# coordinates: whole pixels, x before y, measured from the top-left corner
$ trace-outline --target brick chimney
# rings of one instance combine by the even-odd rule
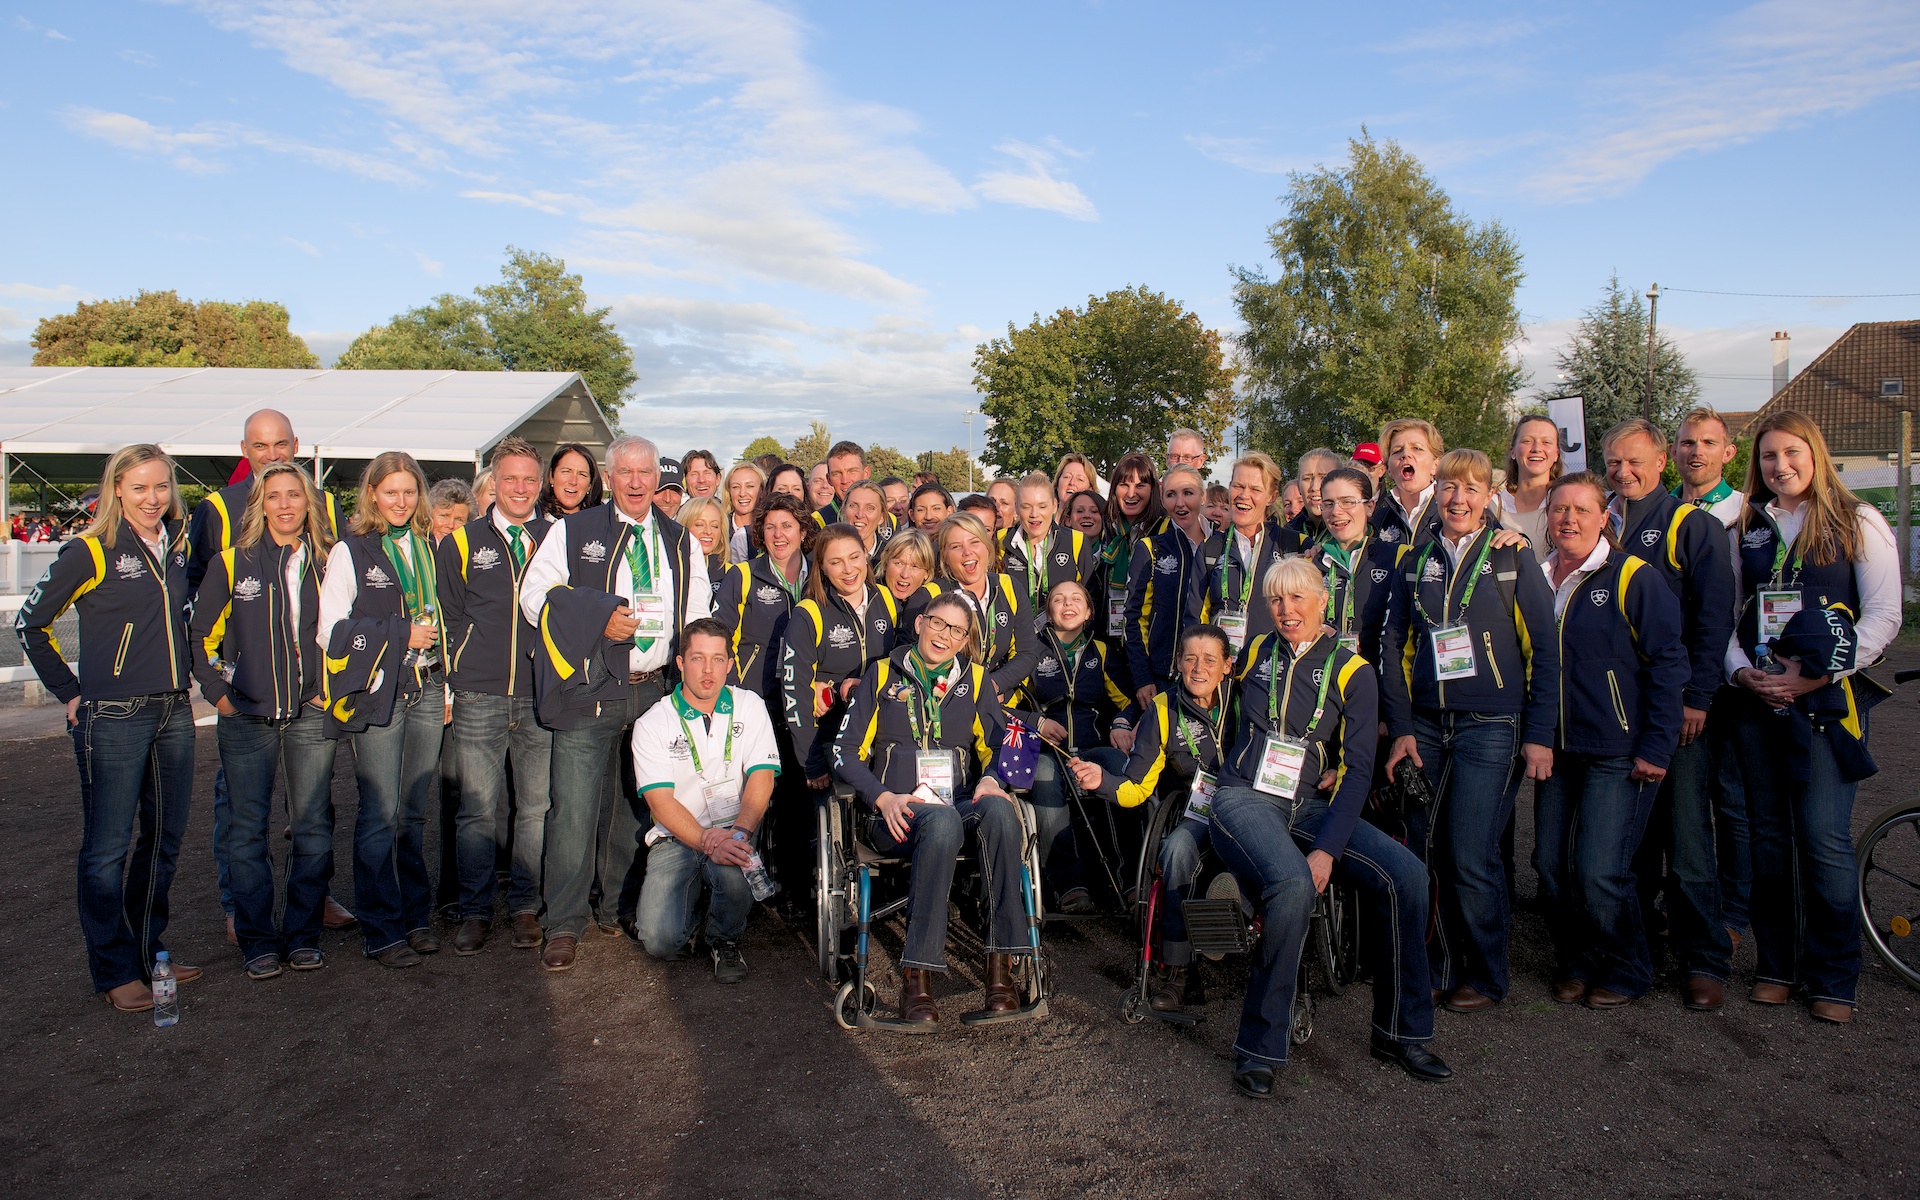
[[[1776,395],[1786,387],[1790,377],[1789,358],[1789,332],[1778,331],[1773,334],[1772,343],[1772,394]]]

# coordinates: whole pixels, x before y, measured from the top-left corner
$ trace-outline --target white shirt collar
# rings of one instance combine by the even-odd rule
[[[508,532],[515,523],[495,505],[491,509],[494,525],[504,538]],[[535,516],[531,515],[524,521],[517,524],[524,532],[528,529]]]
[[[1597,569],[1609,559],[1610,549],[1604,537],[1597,540],[1595,547],[1575,571],[1575,575],[1587,573]],[[1546,571],[1551,582],[1554,567],[1560,560],[1561,551],[1555,549],[1541,565]]]

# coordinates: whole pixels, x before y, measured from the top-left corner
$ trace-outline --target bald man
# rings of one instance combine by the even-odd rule
[[[251,467],[246,478],[210,494],[195,508],[188,526],[189,555],[187,569],[190,596],[196,593],[209,566],[231,547],[256,478],[268,464],[294,460],[300,445],[288,418],[278,410],[262,409],[247,417],[239,449]],[[221,904],[225,912],[228,942],[235,941],[234,916],[227,848],[230,803],[225,771],[216,772],[214,792],[214,849]],[[355,918],[328,894],[322,921],[330,931],[354,925]],[[322,490],[329,526],[337,538],[340,525],[339,510],[333,495]]]

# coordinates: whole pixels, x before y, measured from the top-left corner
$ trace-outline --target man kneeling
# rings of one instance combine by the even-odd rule
[[[718,983],[741,983],[747,971],[738,946],[754,899],[743,871],[755,857],[754,843],[779,771],[779,754],[765,705],[756,694],[725,685],[732,659],[726,630],[710,618],[687,623],[676,662],[681,682],[668,697],[636,722],[632,737],[636,781],[656,823],[647,833],[647,869],[636,916],[638,937],[648,953],[663,960],[688,957],[702,892],[710,889],[705,932]]]

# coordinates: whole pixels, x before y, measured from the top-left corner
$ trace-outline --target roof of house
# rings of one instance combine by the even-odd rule
[[[1785,408],[1803,414],[1818,424],[1834,456],[1881,454],[1897,448],[1901,410],[1920,412],[1920,320],[1857,323],[1798,374],[1753,416],[1757,421]],[[1901,381],[1892,396],[1882,390],[1888,381]]]

